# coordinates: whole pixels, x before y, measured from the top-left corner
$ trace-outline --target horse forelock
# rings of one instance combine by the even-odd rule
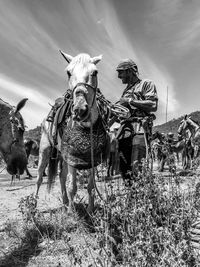
[[[82,53],[74,57],[67,67],[66,70],[66,71],[70,71],[73,72],[74,68],[78,65],[84,67],[82,68],[87,70],[90,66],[91,68],[91,64],[93,64],[95,69],[96,69],[95,63],[94,65],[93,63],[90,56],[88,55],[90,54]]]

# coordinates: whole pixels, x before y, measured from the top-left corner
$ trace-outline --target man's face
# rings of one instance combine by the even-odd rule
[[[129,77],[128,70],[118,70],[118,78],[121,79],[123,84],[127,84],[129,80]]]
[[[123,84],[127,84],[132,83],[136,78],[137,80],[137,77],[132,70],[128,69],[124,70],[118,70],[118,78],[120,78],[121,79]]]

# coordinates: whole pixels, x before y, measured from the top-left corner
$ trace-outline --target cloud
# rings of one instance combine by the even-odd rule
[[[146,23],[146,27],[150,33],[154,34],[156,33],[166,46],[166,43],[173,47],[175,53],[182,54],[194,47],[199,47],[200,39],[200,8],[198,0],[191,1],[175,0],[171,1],[165,0],[153,0],[153,7],[151,12],[149,12],[147,21]],[[164,27],[159,27],[162,25]]]
[[[20,84],[8,77],[2,74],[0,74],[0,85],[1,89],[6,91],[10,93],[12,93],[12,95],[16,95],[19,97],[25,97],[29,98],[29,100],[40,107],[43,107],[45,102],[47,103],[51,100],[49,98],[38,92],[36,88],[31,88],[31,87]]]
[[[193,16],[188,20],[186,25],[184,25],[183,29],[180,30],[176,40],[175,45],[179,50],[180,52],[180,49],[186,51],[188,51],[195,47],[198,47],[199,49],[200,39],[200,12],[197,12],[197,14],[193,14]]]
[[[43,116],[47,115],[49,107],[47,103],[54,102],[54,97],[60,96],[65,80],[62,67],[66,64],[59,58],[57,50],[61,48],[67,53],[74,55],[81,52],[86,52],[93,56],[103,53],[103,61],[98,65],[99,71],[99,81],[100,89],[113,101],[118,100],[124,88],[118,78],[115,69],[119,61],[123,58],[131,57],[135,60],[143,76],[153,80],[157,84],[159,99],[159,116],[165,113],[167,85],[169,89],[169,100],[168,113],[175,113],[179,105],[175,92],[175,82],[164,64],[164,60],[159,58],[159,52],[163,53],[163,45],[166,49],[166,41],[176,43],[174,37],[177,33],[176,28],[176,17],[181,16],[179,8],[182,12],[182,0],[171,1],[165,0],[152,0],[151,5],[147,5],[151,10],[142,9],[142,19],[138,21],[132,14],[131,9],[127,10],[127,6],[122,3],[117,5],[112,1],[103,0],[85,1],[79,1],[69,0],[56,4],[51,0],[48,4],[41,1],[24,1],[21,7],[18,2],[5,1],[1,14],[0,21],[2,25],[0,35],[4,41],[0,43],[3,59],[0,64],[1,72],[10,74],[0,75],[0,86],[3,92],[2,96],[14,102],[28,96],[29,100],[24,111],[28,124],[36,126]],[[194,24],[191,33],[187,27],[190,41],[195,40],[198,24]],[[160,45],[160,51],[153,56],[151,52],[152,44]],[[125,22],[122,18],[128,13],[130,20]],[[184,37],[180,29],[179,41]],[[135,1],[129,2],[134,9]],[[149,31],[143,28],[148,24]],[[137,38],[143,34],[144,29],[143,39]],[[161,25],[165,26],[164,31]],[[169,55],[165,50],[168,59]]]
[[[123,58],[131,57],[133,59],[137,62],[143,78],[148,78],[154,81],[157,87],[159,100],[158,117],[160,122],[165,120],[166,105],[167,97],[167,87],[168,89],[168,113],[173,115],[177,110],[179,108],[179,104],[175,93],[174,80],[160,62],[161,67],[149,56],[147,51],[141,49],[133,33],[127,31],[123,26],[121,22],[120,18],[117,14],[115,9],[109,2],[105,1],[101,1],[101,17],[97,19],[97,24],[103,29],[110,44],[110,47],[107,47],[106,53],[106,57],[107,58],[103,57],[102,68],[105,74],[105,68],[108,75],[101,75],[100,82],[103,86],[102,90],[104,93],[104,88],[106,88],[106,93],[111,99],[116,101],[121,94],[123,89],[120,81],[119,83],[116,73],[115,68],[119,61]],[[170,5],[169,10],[173,10],[175,15],[181,2],[177,0],[173,4]],[[167,1],[162,1],[163,3],[167,4]],[[161,14],[158,12],[159,16]]]
[[[50,109],[49,103],[53,104],[53,102],[50,98],[45,96],[41,93],[35,88],[18,83],[12,79],[2,74],[0,74],[0,81],[1,95],[2,99],[8,102],[12,105],[16,105],[19,100],[26,97],[28,98],[28,100],[25,107],[24,108],[21,112],[24,118],[26,123],[29,128],[32,128],[40,124],[43,119],[47,114],[47,113]],[[41,92],[43,91],[40,87]]]

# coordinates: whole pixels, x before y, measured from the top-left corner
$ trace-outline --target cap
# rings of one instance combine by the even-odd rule
[[[138,68],[135,62],[131,59],[123,59],[118,65],[116,69],[117,71],[122,70],[131,69],[136,73],[138,73]]]

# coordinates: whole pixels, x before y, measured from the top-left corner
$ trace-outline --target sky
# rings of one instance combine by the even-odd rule
[[[131,58],[137,63],[141,78],[148,78],[156,83],[159,101],[155,124],[161,124],[173,119],[200,109],[200,75],[199,71],[200,57],[200,7],[199,0],[102,0],[0,0],[0,98],[12,105],[16,105],[22,98],[28,98],[26,105],[21,112],[28,130],[40,125],[42,121],[47,115],[55,99],[63,95],[68,88],[67,77],[65,70],[67,63],[59,53],[59,49],[70,55],[75,56],[80,53],[88,53],[91,57],[103,55],[101,62],[97,65],[99,87],[107,99],[115,103],[121,96],[124,86],[117,76],[116,67],[120,60],[126,58]]]

